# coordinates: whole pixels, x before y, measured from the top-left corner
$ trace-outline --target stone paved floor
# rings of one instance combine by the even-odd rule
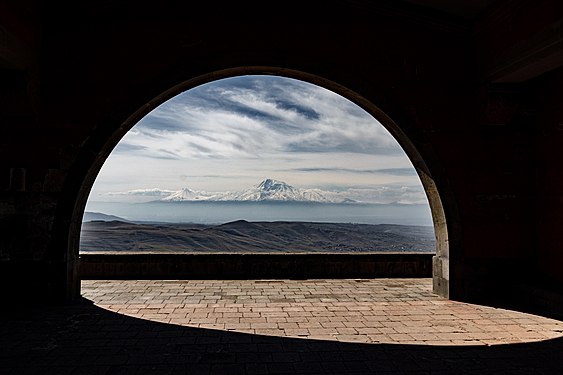
[[[306,280],[108,281],[82,281],[83,298],[73,305],[19,309],[15,306],[5,306],[0,313],[0,374],[246,374],[563,374],[563,322],[525,313],[446,300],[431,294],[430,279],[378,279],[374,280]]]
[[[385,279],[363,280],[337,279],[333,280],[222,280],[166,281],[82,281],[83,296],[102,308],[125,315],[158,322],[208,329],[232,331],[262,335],[367,343],[392,343],[438,345],[493,345],[544,340],[563,336],[563,322],[538,316],[506,310],[445,300],[432,293],[431,279]]]

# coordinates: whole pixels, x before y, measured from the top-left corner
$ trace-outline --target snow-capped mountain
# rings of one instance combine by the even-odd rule
[[[174,192],[168,196],[161,199],[163,201],[190,201],[209,200],[211,196],[207,192],[195,191],[188,188],[184,188],[180,190],[175,192]]]
[[[249,201],[289,201],[308,202],[312,201],[317,202],[331,202],[319,190],[313,189],[302,189],[296,188],[282,181],[271,179],[265,179],[256,186],[241,192],[226,194],[218,200]]]
[[[211,193],[196,191],[186,188],[173,193],[167,197],[160,200],[165,201],[265,201],[310,202],[333,203],[342,203],[345,199],[329,197],[320,189],[302,189],[294,187],[282,181],[268,178],[251,188],[237,192]],[[347,199],[348,203],[351,200]]]

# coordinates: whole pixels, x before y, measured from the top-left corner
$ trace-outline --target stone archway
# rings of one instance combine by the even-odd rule
[[[69,282],[73,287],[70,293],[75,296],[79,295],[78,254],[81,225],[81,221],[90,190],[103,164],[119,141],[138,121],[152,110],[177,94],[205,83],[224,78],[243,75],[262,74],[283,76],[308,82],[328,89],[354,102],[373,116],[390,132],[406,153],[418,174],[427,196],[431,211],[436,239],[436,254],[433,261],[433,287],[435,292],[441,296],[449,297],[449,251],[448,232],[444,210],[437,186],[427,165],[416,147],[404,130],[384,111],[367,99],[349,89],[334,82],[315,75],[283,68],[256,66],[248,66],[222,70],[202,75],[183,82],[163,92],[137,110],[124,121],[114,126],[111,133],[105,133],[93,138],[92,143],[85,148],[84,163],[89,164],[83,172],[82,182],[78,188],[69,229],[68,252],[67,256],[70,261],[68,270]]]

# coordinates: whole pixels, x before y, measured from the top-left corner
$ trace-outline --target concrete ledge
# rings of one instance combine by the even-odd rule
[[[81,254],[79,258],[79,278],[84,279],[254,279],[277,278],[299,279],[312,278],[364,278],[387,277],[432,277],[432,258],[435,253],[379,253],[357,254],[314,253],[304,254],[106,254]]]

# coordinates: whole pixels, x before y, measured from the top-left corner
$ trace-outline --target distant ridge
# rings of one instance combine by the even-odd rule
[[[111,215],[110,215],[98,212],[91,212],[85,211],[83,217],[82,222],[101,221],[114,221],[131,222],[128,220],[117,216]]]
[[[80,251],[91,252],[154,253],[321,253],[412,252],[435,252],[434,227],[388,224],[371,225],[366,224],[308,222],[275,221],[273,222],[237,220],[219,225],[200,225],[187,223],[149,224],[96,221],[84,223],[81,234]]]

